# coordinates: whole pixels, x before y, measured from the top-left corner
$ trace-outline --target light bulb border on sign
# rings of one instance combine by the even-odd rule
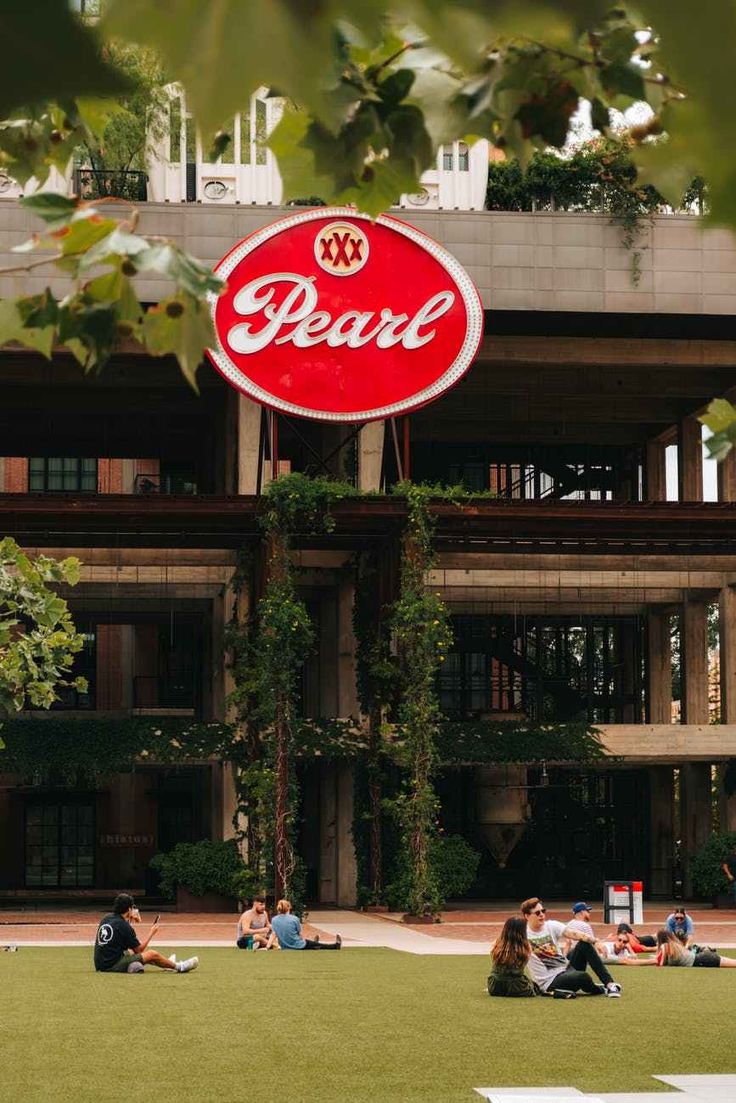
[[[306,408],[280,398],[256,384],[233,362],[223,347],[217,332],[215,314],[218,296],[210,291],[208,295],[218,347],[206,350],[213,364],[231,386],[268,408],[288,415],[335,423],[358,423],[394,417],[409,413],[433,401],[459,381],[473,362],[482,338],[484,327],[484,309],[477,289],[463,266],[446,249],[423,232],[392,216],[382,215],[375,219],[350,207],[323,207],[301,212],[278,220],[254,232],[237,243],[214,268],[216,274],[225,280],[243,259],[268,240],[293,227],[311,221],[343,218],[377,223],[403,235],[434,257],[450,276],[460,292],[465,309],[467,323],[464,341],[454,361],[432,384],[406,399],[376,409],[336,412]]]

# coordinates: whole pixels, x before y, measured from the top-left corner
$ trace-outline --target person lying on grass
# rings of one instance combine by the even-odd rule
[[[158,923],[153,924],[147,938],[140,942],[130,922],[137,910],[130,894],[122,893],[115,897],[112,912],[101,919],[96,934],[94,950],[94,965],[96,971],[117,973],[142,972],[144,965],[151,964],[164,969],[185,973],[197,968],[199,959],[195,957],[177,963],[173,954],[171,959],[147,947],[158,930]]]
[[[543,991],[552,991],[559,989],[576,992],[582,991],[590,995],[620,996],[621,990],[608,971],[595,948],[595,938],[555,920],[546,920],[546,909],[539,898],[533,897],[523,902],[521,906],[522,916],[527,920],[527,935],[532,951],[529,963],[531,977]],[[564,952],[564,939],[575,940],[575,946],[567,957]],[[586,970],[589,965],[601,983],[597,984]]]
[[[342,942],[341,936],[337,934],[334,943],[321,943],[318,936],[314,941],[303,938],[301,934],[301,924],[298,918],[291,914],[291,902],[285,899],[280,899],[277,905],[277,914],[273,917],[271,926],[282,950],[316,950],[323,949],[327,950],[340,949]]]
[[[622,922],[618,924],[617,931],[606,936],[603,942],[613,942],[619,934],[626,933],[629,937],[629,948],[634,953],[650,953],[656,946],[656,938],[654,935],[644,934],[637,935],[628,923]]]
[[[251,908],[243,912],[238,921],[237,947],[241,949],[249,948],[249,938],[254,949],[271,947],[272,943],[271,932],[271,925],[266,908],[266,898],[262,895],[254,897]]]
[[[666,966],[720,968],[736,968],[736,959],[723,957],[710,948],[701,948],[696,950],[693,946],[684,945],[680,938],[667,929],[662,929],[656,933],[658,949],[655,961],[658,966]]]

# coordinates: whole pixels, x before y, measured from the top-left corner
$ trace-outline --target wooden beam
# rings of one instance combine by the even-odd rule
[[[507,363],[515,361],[561,364],[656,366],[706,367],[710,365],[736,366],[736,342],[720,340],[687,340],[608,338],[501,336],[485,335],[478,353],[478,359],[490,363]]]
[[[646,448],[644,473],[645,477],[644,496],[647,501],[667,501],[666,474],[666,445],[659,440],[647,441]]]
[[[736,724],[722,725],[706,725],[690,724],[670,724],[596,725],[596,730],[601,734],[602,742],[611,755],[620,755],[628,761],[666,762],[677,763],[702,761],[707,763],[723,761],[736,756]]]
[[[709,719],[708,686],[707,606],[704,602],[686,600],[682,606],[681,621],[682,716],[684,724],[707,724]]]

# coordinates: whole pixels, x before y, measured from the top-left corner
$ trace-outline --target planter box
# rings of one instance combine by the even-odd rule
[[[208,892],[201,896],[196,896],[180,885],[177,889],[176,912],[232,913],[236,913],[236,905],[234,899],[214,892]]]
[[[389,910],[388,905],[382,904],[373,904],[369,905],[365,905],[362,909],[364,913],[373,914],[379,914],[388,913]]]
[[[717,909],[734,909],[736,906],[732,895],[728,893],[717,894],[713,899],[713,907]]]
[[[423,925],[439,923],[440,919],[439,916],[428,915],[418,916],[414,916],[407,913],[402,916],[401,922],[406,924],[415,925]]]

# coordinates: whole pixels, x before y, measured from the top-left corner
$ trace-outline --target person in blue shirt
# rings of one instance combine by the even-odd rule
[[[291,914],[291,902],[285,899],[280,899],[277,904],[276,913],[271,920],[271,928],[278,940],[281,950],[299,950],[340,949],[342,942],[341,936],[337,934],[334,943],[322,943],[318,937],[314,940],[305,939],[301,933],[301,924],[298,918]]]
[[[669,933],[685,939],[685,945],[689,947],[694,934],[694,925],[692,920],[687,914],[684,908],[678,906],[675,911],[668,916],[665,922],[665,927]]]

